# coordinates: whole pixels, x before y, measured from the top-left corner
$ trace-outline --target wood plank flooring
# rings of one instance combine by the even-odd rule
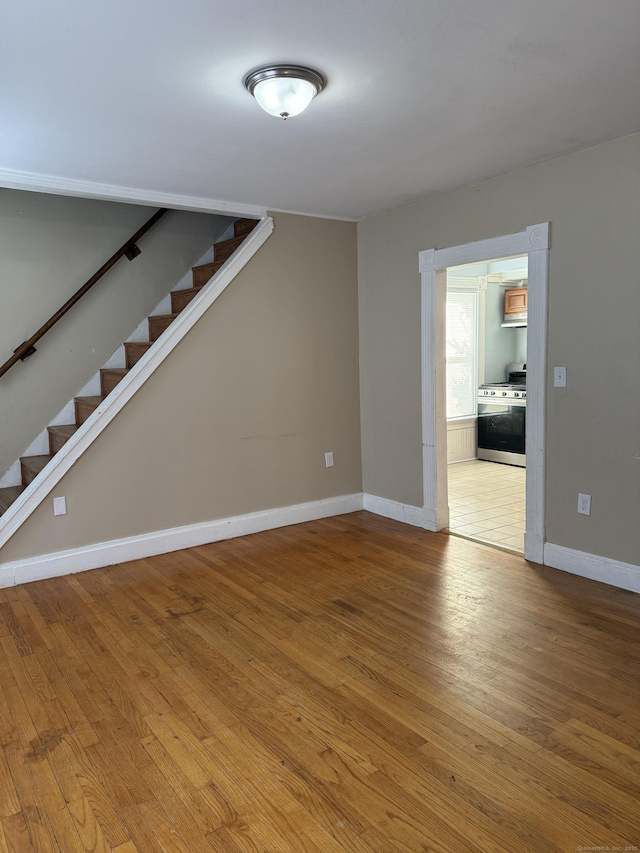
[[[155,851],[238,853],[387,853],[415,851],[446,853],[519,853],[640,848],[640,596],[526,563],[518,556],[443,534],[431,534],[365,513],[355,513],[104,569],[0,591],[0,851],[151,853]]]

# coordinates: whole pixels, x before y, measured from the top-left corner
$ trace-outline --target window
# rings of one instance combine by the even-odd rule
[[[479,294],[476,288],[468,290],[464,289],[447,290],[446,303],[446,375],[447,397],[447,419],[477,417],[478,365],[478,311]]]

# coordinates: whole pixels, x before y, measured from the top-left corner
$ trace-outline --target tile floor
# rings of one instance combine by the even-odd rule
[[[521,553],[524,551],[525,508],[525,468],[477,460],[448,465],[448,480],[450,519],[449,528],[451,532]]]

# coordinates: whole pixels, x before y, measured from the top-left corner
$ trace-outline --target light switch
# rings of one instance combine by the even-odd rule
[[[554,387],[566,387],[567,383],[566,370],[566,366],[559,366],[554,368]]]

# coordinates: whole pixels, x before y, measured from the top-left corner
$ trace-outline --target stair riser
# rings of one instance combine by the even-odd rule
[[[214,245],[214,260],[219,263],[227,260],[244,240],[244,236],[240,236],[215,244]]]
[[[13,487],[7,487],[0,489],[0,515],[2,515],[11,505],[17,498],[23,490],[25,486],[15,486]]]
[[[151,341],[156,341],[169,326],[174,318],[170,317],[149,317],[149,336]]]
[[[93,413],[97,407],[84,402],[80,402],[76,400],[74,405],[75,409],[75,419],[77,424],[79,425],[85,422]]]
[[[258,220],[252,220],[242,219],[234,222],[234,236],[245,236],[251,232],[255,228],[258,223]]]
[[[193,287],[201,287],[205,285],[217,271],[221,268],[223,261],[216,261],[212,263],[203,265],[198,267],[194,267],[192,271]]]
[[[64,446],[77,431],[78,427],[77,423],[75,424],[70,424],[48,427],[48,432],[49,452],[52,457]]]
[[[175,313],[181,312],[197,294],[197,293],[191,290],[185,290],[181,291],[175,291],[171,293],[171,298],[172,312]]]
[[[53,457],[49,454],[36,455],[24,457],[20,458],[22,483],[25,486],[29,485],[46,467]]]
[[[125,363],[127,368],[131,368],[145,355],[149,348],[149,345],[137,343],[125,343]]]
[[[55,455],[64,445],[69,439],[61,435],[49,432],[49,451],[51,455]]]
[[[124,377],[120,374],[115,374],[107,370],[105,371],[101,371],[101,390],[102,396],[106,396],[114,390],[114,389]]]
[[[21,472],[22,482],[25,486],[30,484],[35,478],[38,475],[39,471],[34,471],[21,462]]]

